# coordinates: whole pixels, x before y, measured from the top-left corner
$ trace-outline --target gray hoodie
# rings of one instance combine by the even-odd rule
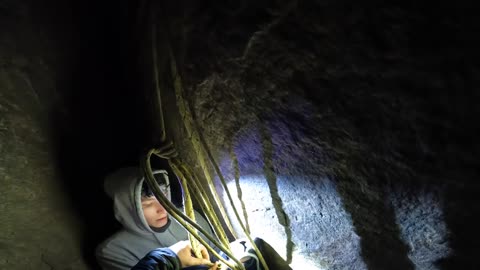
[[[105,181],[105,190],[109,196],[113,199],[115,218],[123,225],[123,229],[111,236],[97,247],[96,252],[97,259],[102,268],[106,270],[129,269],[131,268],[150,251],[156,248],[171,246],[179,241],[188,239],[187,231],[174,219],[169,216],[170,224],[166,230],[162,232],[158,232],[149,227],[144,217],[141,202],[141,188],[144,180],[143,175],[140,169],[135,167],[130,167],[121,169],[108,176]],[[208,232],[213,235],[210,227],[203,217],[196,213],[197,223]],[[164,173],[166,176],[166,171],[156,171],[153,173]]]

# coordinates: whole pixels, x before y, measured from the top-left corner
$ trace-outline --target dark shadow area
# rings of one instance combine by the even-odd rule
[[[264,257],[265,261],[270,269],[281,270],[292,270],[292,269],[288,264],[275,250],[275,249],[262,239],[260,238],[255,238],[254,240],[255,244],[262,253]]]
[[[400,231],[396,222],[394,210],[386,204],[386,200],[384,192],[377,187],[369,186],[360,187],[357,179],[338,179],[338,190],[344,204],[346,210],[351,216],[355,231],[360,237],[361,251],[361,255],[366,265],[368,270],[397,269],[411,270],[415,269],[413,264],[408,257],[409,248],[403,241],[400,235]],[[368,194],[359,192],[361,190],[368,190],[380,197],[372,197]]]
[[[480,114],[478,103],[480,99],[478,73],[480,37],[474,33],[478,32],[478,17],[472,13],[473,6],[468,2],[447,3],[442,1],[435,6],[425,3],[384,3],[377,7],[361,8],[356,6],[346,18],[361,18],[351,32],[371,38],[371,44],[352,35],[348,41],[354,44],[360,44],[359,49],[349,61],[363,67],[378,65],[356,81],[349,86],[347,82],[338,82],[329,78],[323,93],[317,87],[322,78],[302,76],[301,80],[307,95],[320,108],[331,108],[338,120],[346,119],[355,126],[351,131],[352,137],[366,148],[357,158],[352,154],[356,151],[354,147],[345,148],[347,155],[339,160],[349,160],[349,169],[352,173],[365,171],[364,176],[368,180],[362,185],[356,177],[339,178],[339,189],[347,210],[352,216],[356,231],[362,240],[362,256],[369,269],[414,269],[407,255],[409,251],[407,243],[403,243],[396,225],[393,209],[385,204],[385,194],[381,187],[388,182],[406,186],[412,190],[433,189],[439,187],[447,191],[443,202],[445,222],[449,233],[448,245],[452,250],[450,257],[438,261],[439,268],[447,270],[460,269],[478,269],[480,264],[476,258],[480,250],[478,233],[480,208],[478,197],[480,186],[478,182],[480,172],[478,135],[480,130],[478,118]],[[355,59],[363,51],[371,46],[374,50],[374,59]],[[423,245],[429,247],[429,240],[426,236]],[[339,86],[352,90],[343,92]],[[334,25],[341,26],[343,22],[339,20]],[[367,194],[379,194],[378,199]],[[367,15],[362,19],[362,8]],[[440,250],[430,250],[440,255]],[[358,29],[364,23],[366,27]]]
[[[56,156],[64,190],[70,199],[71,206],[83,224],[82,247],[84,258],[92,269],[98,268],[94,256],[95,246],[120,227],[113,217],[112,203],[103,190],[103,181],[105,176],[114,169],[124,166],[138,165],[140,154],[147,144],[142,92],[136,85],[137,74],[131,52],[134,48],[131,38],[131,29],[129,24],[136,6],[126,4],[127,1],[70,1],[70,6],[66,7],[61,17],[66,19],[72,25],[64,25],[65,33],[70,39],[72,54],[69,65],[70,70],[66,70],[62,81],[56,86],[63,97],[63,103],[51,113],[52,131],[56,148]]]
[[[273,154],[274,150],[273,147],[272,138],[270,132],[266,126],[262,126],[260,130],[261,135],[262,139],[263,161],[263,169],[266,181],[268,185],[273,206],[278,219],[278,223],[284,227],[286,238],[286,261],[288,264],[292,262],[292,256],[293,250],[295,245],[292,239],[292,232],[290,223],[290,219],[284,208],[282,199],[279,194],[277,182],[277,178],[274,165],[273,158]]]
[[[463,269],[467,269],[471,270],[480,268],[480,263],[478,260],[478,255],[480,252],[480,248],[478,245],[478,228],[480,228],[480,222],[478,218],[480,212],[478,200],[478,196],[480,189],[477,184],[475,188],[472,184],[467,190],[461,187],[450,188],[447,194],[446,202],[444,208],[445,215],[449,230],[452,232],[449,236],[449,244],[453,251],[450,257],[438,261],[439,269],[446,270]],[[475,177],[478,179],[478,172]]]

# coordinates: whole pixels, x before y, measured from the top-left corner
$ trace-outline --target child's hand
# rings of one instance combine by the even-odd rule
[[[208,269],[211,270],[219,270],[219,263],[217,262],[215,263],[214,264],[211,268]]]
[[[173,251],[176,253],[180,261],[182,268],[197,265],[201,265],[214,266],[210,269],[214,270],[218,268],[214,264],[210,262],[208,253],[205,247],[201,245],[201,253],[203,258],[197,258],[191,255],[193,254],[189,241],[181,241],[169,247]]]

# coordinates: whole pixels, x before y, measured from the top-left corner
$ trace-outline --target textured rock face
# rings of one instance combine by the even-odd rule
[[[35,17],[31,5],[14,1],[0,1],[0,165],[0,269],[87,269],[80,252],[80,240],[81,224],[72,213],[67,205],[68,197],[61,189],[57,167],[54,161],[54,150],[50,131],[48,118],[50,111],[58,102],[60,97],[55,83],[59,78],[58,66],[52,56],[63,57],[62,52],[52,53],[57,45],[53,40],[51,29],[41,18]]]
[[[288,5],[279,3],[255,4],[225,3],[209,7],[184,5],[188,15],[181,19],[174,17],[175,25],[183,23],[189,27],[177,38],[185,89],[185,99],[189,102],[194,120],[235,195],[241,190],[251,233],[264,236],[294,267],[312,269],[450,269],[479,267],[474,258],[475,227],[479,224],[472,218],[479,213],[478,202],[473,194],[478,191],[478,143],[474,139],[478,131],[478,91],[478,53],[474,49],[480,42],[472,36],[475,19],[468,6],[437,6],[375,3],[355,5],[309,1]],[[175,140],[180,141],[185,131],[179,130]],[[187,153],[188,144],[182,144],[184,158]]]

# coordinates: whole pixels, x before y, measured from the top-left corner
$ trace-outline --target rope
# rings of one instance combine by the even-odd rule
[[[181,178],[181,184],[183,188],[184,208],[184,210],[187,216],[195,222],[195,215],[193,206],[190,193],[187,179],[178,170],[174,173],[178,176],[181,175],[180,180]],[[202,256],[200,248],[199,243],[192,235],[193,234],[188,234],[189,239],[194,253],[197,258],[202,258]],[[196,233],[198,233],[195,229],[190,226],[192,230]]]
[[[208,196],[205,191],[199,179],[193,174],[189,171],[187,167],[181,164],[177,164],[177,165],[172,162],[170,165],[176,168],[180,167],[184,175],[186,175],[188,179],[192,179],[193,189],[197,191],[193,193],[196,199],[199,203],[201,208],[204,213],[210,213],[207,215],[207,219],[212,226],[214,230],[214,232],[217,236],[224,246],[228,247],[229,243],[228,239],[218,218],[215,214],[214,210]]]
[[[222,226],[214,211],[208,195],[202,184],[196,176],[179,160],[175,157],[178,155],[172,142],[167,142],[167,139],[162,104],[158,67],[156,35],[157,31],[156,24],[152,23],[152,48],[153,68],[156,92],[156,96],[159,111],[161,134],[160,139],[163,145],[161,148],[149,150],[142,162],[142,167],[146,176],[145,180],[152,190],[155,196],[165,208],[167,212],[181,224],[189,233],[189,238],[194,252],[197,257],[201,257],[199,246],[201,244],[227,266],[232,269],[245,270],[243,264],[231,254],[228,239]],[[207,184],[216,204],[225,220],[227,226],[231,233],[235,236],[234,231],[219,198],[218,194],[215,190],[213,183],[206,164],[203,157],[202,150],[206,152],[209,159],[222,184],[237,219],[242,229],[258,255],[259,259],[265,270],[269,269],[261,253],[249,234],[240,218],[226,184],[225,179],[207,146],[203,136],[198,131],[195,125],[187,125],[187,119],[190,123],[194,123],[191,117],[191,114],[183,99],[183,94],[180,77],[177,72],[175,60],[171,47],[167,46],[170,58],[172,76],[175,90],[181,113],[183,112],[184,122],[185,126],[199,158],[199,160],[207,180]],[[180,179],[184,192],[184,210],[186,215],[179,210],[164,196],[154,178],[151,166],[150,159],[152,154],[168,160],[169,164]],[[189,183],[201,194],[193,193],[207,217],[214,230],[215,235],[220,239],[220,243],[199,226],[195,221],[195,217],[191,197],[189,190]],[[229,257],[234,261],[236,265],[232,264],[217,253],[203,238],[199,236],[198,231],[202,234]]]
[[[228,243],[228,239],[220,224],[218,217],[214,213],[210,202],[203,188],[201,190],[201,197],[206,198],[207,201],[203,203],[202,209],[207,216],[207,219],[212,226],[217,237],[221,240],[223,245],[218,243],[201,229],[201,227],[197,227],[195,221],[195,217],[187,180],[182,172],[178,168],[180,167],[191,176],[187,168],[176,159],[170,159],[178,155],[171,141],[166,144],[166,132],[162,104],[158,67],[156,35],[156,25],[152,24],[152,47],[153,69],[156,90],[155,92],[158,106],[161,134],[160,139],[164,146],[158,149],[152,149],[147,155],[144,166],[146,175],[146,182],[151,188],[154,194],[166,209],[168,213],[172,215],[189,233],[189,239],[194,253],[196,257],[201,257],[199,242],[201,242],[207,249],[224,263],[232,269],[236,269],[207,244],[198,234],[196,228],[229,257],[233,259],[236,264],[242,266],[238,269],[244,269],[242,264],[231,254]],[[152,183],[149,179],[149,174],[154,174],[151,172],[150,157],[153,153],[160,157],[168,160],[170,165],[177,176],[181,179],[181,183],[184,191],[184,211],[195,225],[189,224],[181,221],[180,218],[184,218],[177,209],[168,203],[168,200],[161,200],[163,193],[157,194],[156,182]],[[197,190],[203,185],[197,183],[199,179],[195,177],[193,182]],[[201,199],[197,198],[197,201],[202,201]]]
[[[177,102],[181,116],[182,116],[185,128],[195,151],[197,155],[197,158],[204,174],[211,194],[213,195],[213,199],[216,204],[217,205],[222,216],[225,217],[224,221],[231,234],[236,238],[237,238],[232,226],[229,218],[226,212],[214,187],[213,181],[209,171],[209,167],[205,161],[204,152],[205,145],[202,144],[200,135],[197,128],[191,123],[194,123],[193,118],[188,106],[183,98],[182,84],[181,83],[180,77],[177,72],[176,65],[172,51],[169,46],[169,54],[171,62],[171,69],[174,86],[176,94]]]
[[[151,189],[157,199],[171,216],[174,218],[209,251],[225,264],[232,269],[236,269],[245,270],[242,263],[232,255],[231,251],[223,246],[213,237],[191,219],[179,210],[168,200],[160,189],[153,174],[150,161],[151,155],[159,151],[156,149],[151,149],[146,155],[144,159],[141,163],[145,176],[145,180]],[[232,266],[231,262],[227,261],[214,250],[193,228],[197,230],[201,233],[216,246],[221,250],[237,264]],[[179,177],[184,177],[180,173]]]
[[[156,90],[160,89],[159,75],[158,68],[157,46],[156,33],[156,24],[152,24],[152,47],[153,69],[153,73],[155,82]],[[163,144],[166,140],[166,132],[164,119],[162,107],[161,92],[159,91],[155,91],[157,102],[159,105],[158,111],[160,118],[160,126],[161,132],[160,139]]]
[[[193,144],[199,158],[198,159],[206,176],[208,187],[216,200],[217,204],[222,211],[221,212],[222,216],[228,220],[228,216],[226,215],[225,211],[219,202],[218,193],[214,190],[214,186],[203,158],[203,152],[206,152],[209,159],[213,167],[219,178],[233,210],[236,218],[248,240],[257,254],[265,270],[269,270],[268,266],[263,256],[254,242],[243,223],[237,210],[234,204],[233,199],[228,189],[225,179],[213,157],[202,135],[194,125],[187,127],[187,124],[194,123],[189,108],[183,98],[183,90],[181,80],[177,70],[174,56],[170,47],[169,48],[171,64],[171,70],[178,103],[180,106],[180,112],[184,112],[183,116],[187,131]],[[229,227],[232,232],[234,230]]]

